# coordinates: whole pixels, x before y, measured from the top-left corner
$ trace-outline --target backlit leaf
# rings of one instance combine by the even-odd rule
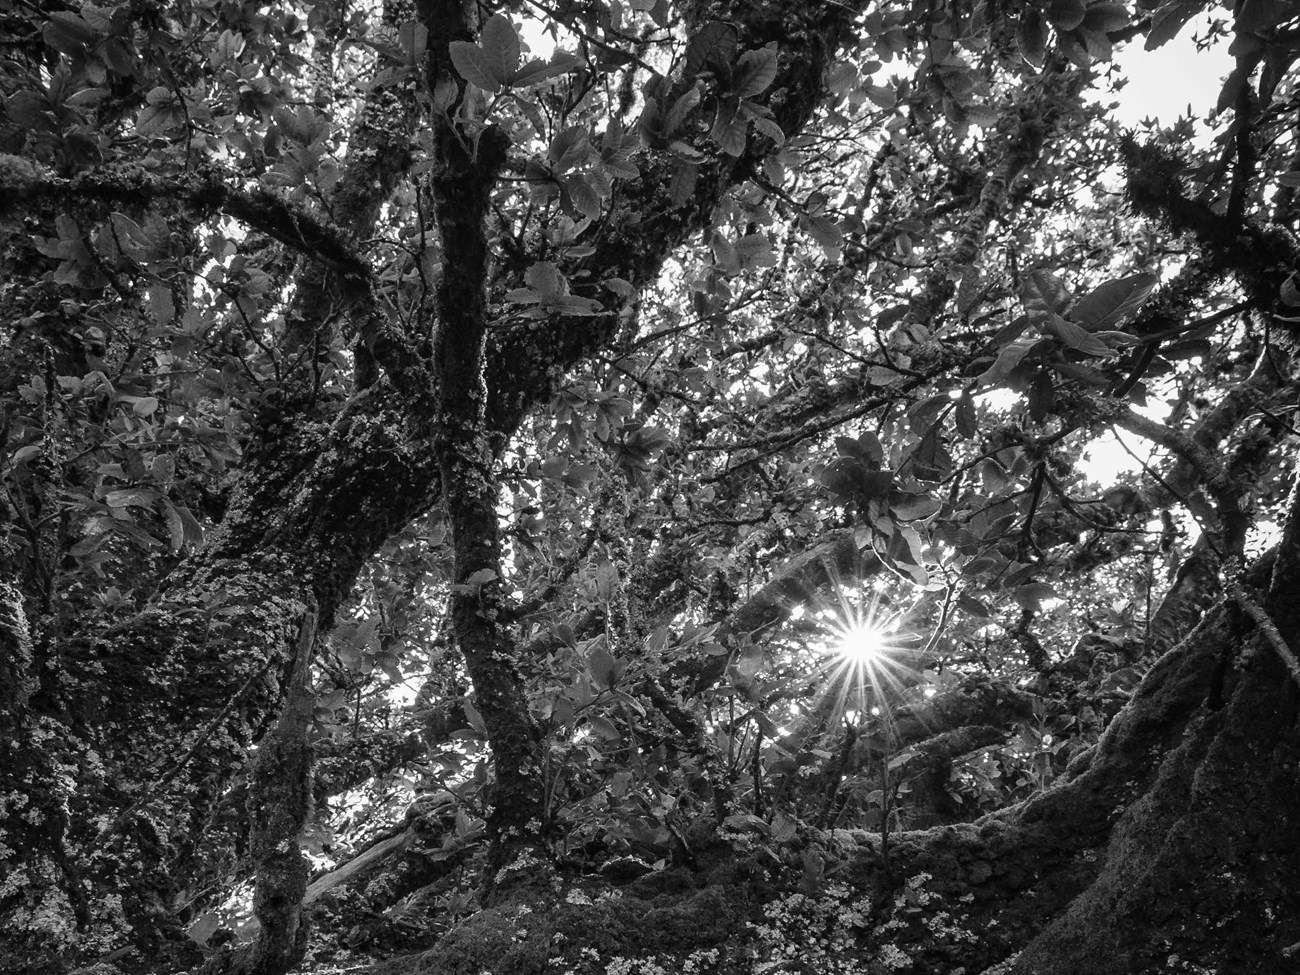
[[[487,20],[482,29],[480,43],[487,64],[493,77],[504,87],[513,83],[519,64],[521,49],[519,38],[514,27],[508,18],[502,14],[495,14]]]
[[[482,48],[472,42],[454,41],[449,44],[450,57],[456,70],[465,80],[490,93],[494,93],[500,90],[505,82],[494,74],[493,64]]]
[[[1080,299],[1070,311],[1069,318],[1090,331],[1108,329],[1120,323],[1138,310],[1151,294],[1158,280],[1156,275],[1147,272],[1143,272],[1104,283]]]

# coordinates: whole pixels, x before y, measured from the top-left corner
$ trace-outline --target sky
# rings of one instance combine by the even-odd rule
[[[1189,112],[1202,121],[1215,105],[1224,79],[1233,66],[1224,40],[1207,51],[1197,51],[1192,37],[1204,32],[1209,18],[1201,16],[1186,24],[1174,39],[1154,51],[1144,51],[1142,39],[1126,45],[1116,53],[1115,62],[1129,82],[1118,92],[1098,99],[1118,103],[1111,114],[1119,123],[1135,128],[1148,116],[1166,125],[1170,125]],[[1080,466],[1087,477],[1105,484],[1112,482],[1116,473],[1139,470],[1139,462],[1118,443],[1113,434],[1105,434],[1088,446]],[[1132,453],[1147,457],[1150,449],[1141,438],[1127,434],[1125,441]],[[1201,123],[1197,128],[1197,141],[1210,139],[1209,128]],[[1158,409],[1152,412],[1153,418],[1162,419]]]
[[[1232,67],[1225,40],[1206,51],[1198,52],[1192,39],[1195,34],[1204,34],[1209,18],[1201,15],[1185,25],[1175,38],[1154,51],[1144,51],[1142,38],[1123,46],[1113,59],[1130,83],[1111,98],[1119,103],[1114,113],[1115,118],[1126,125],[1136,127],[1146,116],[1156,118],[1165,125],[1173,124],[1181,116],[1188,114],[1189,103],[1193,114],[1202,119],[1215,106],[1224,78]]]

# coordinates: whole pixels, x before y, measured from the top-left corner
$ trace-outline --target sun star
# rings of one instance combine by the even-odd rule
[[[857,665],[868,665],[877,661],[884,650],[887,638],[885,632],[877,627],[864,624],[852,624],[845,628],[840,634],[836,643],[835,653],[847,662]]]

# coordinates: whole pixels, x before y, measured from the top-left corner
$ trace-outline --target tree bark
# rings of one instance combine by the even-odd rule
[[[488,323],[487,284],[490,265],[486,221],[494,190],[509,149],[509,138],[493,125],[473,132],[469,125],[453,123],[448,115],[435,124],[439,167],[430,182],[437,224],[442,239],[443,271],[437,295],[438,327],[434,345],[437,427],[434,444],[454,550],[453,589],[450,601],[450,628],[471,678],[490,741],[495,775],[488,818],[489,882],[522,851],[540,844],[544,793],[537,732],[532,721],[516,659],[517,647],[509,629],[497,508],[499,487],[487,424],[488,389],[483,380]],[[428,71],[431,84],[457,84],[463,100],[467,86],[453,71],[447,51],[449,41],[469,34],[460,0],[440,0],[423,4],[421,13],[436,43],[430,49]]]
[[[314,704],[309,678],[318,618],[314,605],[307,609],[299,634],[285,708],[272,732],[263,738],[253,765],[249,812],[251,824],[250,855],[256,872],[253,910],[260,926],[247,969],[253,975],[283,975],[300,963],[306,947],[308,930],[302,902],[307,888],[308,867],[298,841],[311,813],[312,751],[307,740]]]

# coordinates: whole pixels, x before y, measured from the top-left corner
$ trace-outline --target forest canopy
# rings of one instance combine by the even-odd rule
[[[18,0],[0,16],[0,973],[317,972],[616,975],[794,973],[1271,973],[1300,970],[1300,520],[1296,482],[1300,278],[1300,14],[1286,0],[910,0],[301,0],[289,3]],[[1125,71],[1169,45],[1227,67],[1209,100],[1176,120],[1116,121]]]

